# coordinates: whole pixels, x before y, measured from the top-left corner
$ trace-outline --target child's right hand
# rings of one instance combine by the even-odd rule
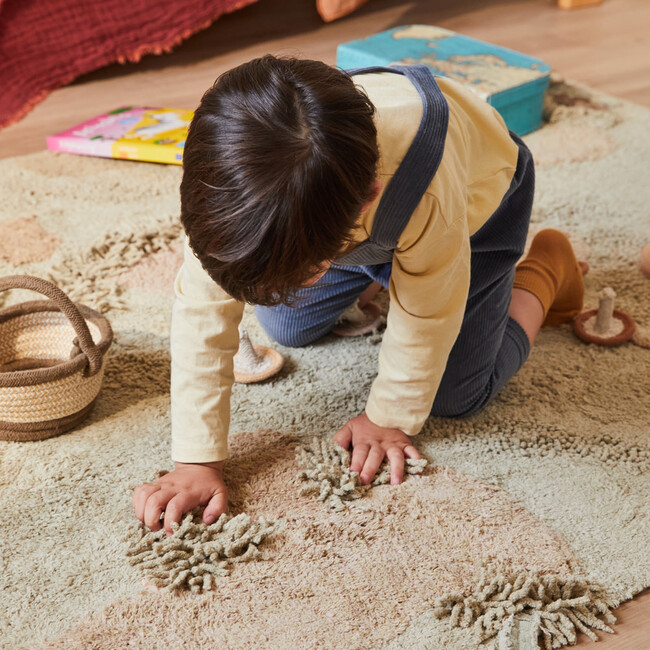
[[[222,477],[223,461],[208,463],[185,463],[175,462],[175,469],[150,483],[145,483],[134,490],[132,501],[138,519],[153,531],[159,531],[162,526],[160,519],[161,514],[164,510],[164,526],[167,536],[171,536],[173,532],[171,526],[172,522],[180,523],[183,514],[199,506],[207,505],[203,514],[203,522],[209,525],[228,509],[227,489]]]

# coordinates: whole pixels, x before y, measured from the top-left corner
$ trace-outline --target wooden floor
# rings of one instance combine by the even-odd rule
[[[409,2],[394,0],[371,0],[353,16],[328,24],[323,23],[314,9],[315,0],[259,0],[256,4],[222,17],[213,26],[189,39],[169,55],[146,57],[137,64],[113,65],[85,76],[70,86],[57,90],[22,121],[0,132],[0,158],[32,152],[44,148],[46,135],[58,132],[113,107],[127,103],[193,108],[197,105],[202,94],[222,71],[267,52],[314,58],[335,64],[337,44],[399,25],[418,23],[435,24],[541,58],[558,73],[609,93],[650,107],[650,2],[646,0],[605,0],[602,5],[569,11],[557,9],[553,0],[423,0]]]
[[[315,0],[260,0],[256,4],[221,18],[213,26],[185,42],[170,55],[145,57],[139,64],[113,65],[85,76],[70,86],[56,91],[21,122],[0,132],[0,158],[38,151],[44,148],[46,135],[55,133],[111,108],[126,104],[195,108],[202,94],[222,71],[267,52],[313,58],[335,63],[337,44],[399,25],[419,23],[435,24],[541,58],[561,75],[590,85],[613,95],[650,107],[650,3],[646,0],[605,0],[602,5],[570,11],[558,10],[553,0],[422,0],[409,2],[394,0],[372,0],[353,16],[325,25],[314,10]],[[602,650],[650,650],[650,590],[617,609],[616,635],[600,634]],[[591,647],[592,641],[581,635],[578,647]]]

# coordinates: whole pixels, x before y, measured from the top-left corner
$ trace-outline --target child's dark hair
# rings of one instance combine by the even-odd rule
[[[181,219],[191,247],[210,277],[234,298],[249,303],[267,305],[291,302],[292,292],[317,273],[322,263],[333,259],[350,240],[363,204],[372,199],[378,156],[373,105],[348,74],[319,61],[266,55],[223,73],[203,97],[190,126],[185,148],[181,189]]]

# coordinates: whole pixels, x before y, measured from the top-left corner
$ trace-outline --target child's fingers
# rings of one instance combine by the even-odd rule
[[[347,424],[342,428],[333,436],[332,440],[345,449],[349,450],[352,439],[352,429]]]
[[[164,527],[167,536],[171,536],[173,531],[171,526],[172,522],[180,523],[182,517],[184,513],[189,511],[199,505],[199,500],[198,495],[186,491],[178,492],[178,493],[169,500],[165,507]]]
[[[218,519],[222,514],[226,512],[228,508],[227,495],[225,492],[219,492],[212,497],[204,511],[203,518],[204,523],[209,525]]]
[[[410,445],[407,445],[403,450],[404,455],[409,458],[416,460],[418,460],[422,458],[422,457],[418,451],[414,446]]]
[[[145,525],[152,531],[158,531],[162,526],[160,522],[160,516],[162,512],[166,507],[168,502],[175,494],[168,489],[162,488],[148,497],[145,505],[144,520]]]
[[[353,448],[351,460],[350,465],[350,471],[360,473],[365,462],[370,448],[369,444],[365,443],[357,443]]]
[[[367,459],[363,467],[360,477],[362,483],[367,484],[371,482],[375,475],[385,456],[384,450],[378,446],[371,446]]]
[[[390,481],[391,485],[399,484],[402,482],[404,469],[404,456],[402,451],[397,447],[392,447],[387,450],[387,455],[389,463],[391,477]]]
[[[132,497],[132,504],[134,508],[136,516],[140,521],[144,523],[144,517],[146,502],[151,495],[161,489],[161,484],[146,483],[139,486],[134,490]]]

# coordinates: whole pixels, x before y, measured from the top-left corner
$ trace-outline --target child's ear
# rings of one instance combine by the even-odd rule
[[[376,178],[373,185],[373,189],[372,198],[368,201],[370,202],[374,201],[380,192],[383,187],[383,183],[377,179]]]
[[[362,208],[361,212],[367,210],[377,197],[383,187],[383,183],[377,179],[373,182],[373,187],[372,191],[371,196],[364,206]]]

